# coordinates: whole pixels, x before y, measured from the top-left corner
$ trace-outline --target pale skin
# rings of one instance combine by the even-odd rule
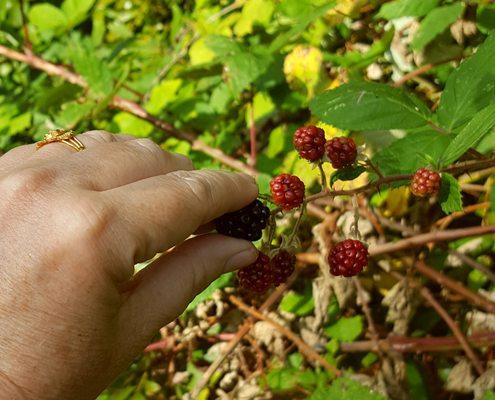
[[[161,327],[176,318],[198,293],[221,274],[238,269],[255,261],[258,253],[251,243],[211,233],[191,236],[195,233],[209,231],[209,222],[222,214],[239,209],[253,201],[258,193],[254,180],[248,175],[217,171],[195,171],[188,158],[166,152],[152,141],[92,130],[77,137],[87,148],[79,153],[62,143],[51,143],[38,150],[32,145],[18,147],[0,158],[0,247],[2,251],[0,262],[0,393],[8,399],[93,399],[139,354]],[[138,274],[134,274],[134,265],[151,258],[158,253],[164,253]]]

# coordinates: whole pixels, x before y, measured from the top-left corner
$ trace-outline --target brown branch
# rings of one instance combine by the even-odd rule
[[[435,63],[429,63],[422,66],[404,75],[399,79],[391,86],[395,87],[400,87],[409,80],[413,79],[429,71],[435,67],[450,62],[463,59],[461,57],[455,57],[453,58],[449,58],[446,60]]]
[[[482,209],[489,207],[490,203],[488,202],[482,202],[484,203],[474,204],[466,207],[461,211],[455,212],[447,216],[436,221],[435,224],[437,226],[441,229],[445,229],[453,220],[460,218],[468,214],[476,211]]]
[[[419,261],[414,265],[418,271],[425,276],[446,288],[458,294],[468,301],[490,313],[495,314],[495,303],[471,291],[458,282],[448,277],[442,273],[428,266],[423,261]]]
[[[370,247],[369,252],[371,256],[376,256],[422,246],[428,243],[435,242],[439,242],[455,240],[461,238],[486,234],[495,233],[495,225],[488,226],[473,227],[442,231],[436,231],[409,237],[398,241],[372,246]]]
[[[249,318],[239,329],[235,336],[230,340],[224,350],[207,369],[201,378],[200,378],[191,392],[192,398],[197,398],[202,389],[206,386],[215,372],[232,352],[233,352],[242,340],[249,332],[254,322],[254,318]],[[278,300],[293,283],[298,275],[297,269],[295,274],[293,274],[286,283],[281,285],[273,292],[271,294],[261,306],[260,311],[266,311]]]
[[[428,243],[454,240],[465,237],[481,235],[491,233],[495,233],[495,225],[488,226],[474,227],[442,231],[438,231],[412,236],[398,241],[370,246],[369,251],[370,256],[374,257],[422,246]],[[319,257],[319,253],[301,253],[297,255],[297,259],[301,262],[312,264],[318,264]]]
[[[470,345],[465,336],[457,324],[448,313],[433,296],[427,288],[423,287],[419,289],[419,290],[422,297],[434,308],[437,313],[444,321],[449,327],[478,373],[480,375],[484,373],[484,369],[483,365],[477,355],[473,350]]]
[[[382,351],[386,351],[391,350],[403,353],[432,352],[445,352],[462,349],[457,337],[433,337],[417,338],[398,336],[391,336],[386,339],[379,340],[379,346]],[[479,348],[495,346],[495,332],[488,332],[486,333],[476,333],[466,338],[473,347]],[[343,352],[366,352],[375,351],[375,343],[371,340],[348,343],[340,343],[340,350]]]
[[[366,298],[365,292],[359,279],[360,278],[356,276],[352,278],[357,292],[358,298],[361,304],[361,306],[367,320],[369,330],[372,341],[375,343],[375,350],[382,354],[380,349],[379,342],[379,335],[370,310],[368,301]]]
[[[263,320],[271,325],[295,344],[298,348],[300,352],[310,360],[318,363],[334,375],[339,376],[341,375],[341,371],[329,363],[312,348],[307,344],[297,335],[287,328],[281,325],[257,310],[247,305],[234,296],[230,296],[228,299],[240,309],[254,317],[260,320]]]
[[[255,169],[236,159],[227,155],[220,150],[209,146],[200,140],[192,133],[179,130],[170,124],[153,116],[137,103],[115,96],[112,100],[110,104],[113,108],[130,113],[137,117],[149,122],[158,129],[177,138],[190,142],[194,150],[200,151],[212,157],[225,165],[237,170],[254,175],[259,174]],[[51,63],[36,56],[18,52],[9,48],[0,45],[0,55],[10,59],[25,63],[33,68],[40,70],[50,75],[59,77],[71,83],[87,89],[88,86],[83,77],[71,71],[65,67]]]
[[[487,267],[477,262],[470,257],[465,254],[453,249],[449,249],[448,252],[459,259],[464,263],[469,266],[485,274],[488,278],[490,280],[494,283],[495,283],[495,273],[493,272]]]
[[[249,121],[250,143],[250,152],[249,165],[254,168],[256,166],[257,158],[257,135],[256,124],[254,114],[254,102],[251,102],[250,106]]]

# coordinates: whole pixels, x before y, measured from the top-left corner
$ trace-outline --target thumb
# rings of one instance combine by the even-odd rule
[[[256,260],[259,251],[249,242],[216,234],[207,234],[190,239],[161,257],[136,275],[132,291],[121,309],[122,327],[124,336],[131,340],[142,337],[145,341],[153,335],[162,327],[182,313],[192,299],[220,275],[248,265]]]

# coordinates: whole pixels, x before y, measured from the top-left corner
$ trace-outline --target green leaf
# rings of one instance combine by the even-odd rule
[[[401,139],[397,140],[387,147],[377,152],[373,158],[373,162],[378,165],[384,175],[405,174],[412,173],[426,164],[425,157],[431,158],[435,160],[439,160],[445,151],[445,149],[452,140],[450,136],[442,135],[433,131],[427,131],[425,132],[411,133]]]
[[[350,181],[355,179],[361,175],[362,173],[366,171],[366,168],[362,166],[358,166],[354,167],[349,167],[337,170],[338,171],[333,172],[330,178],[330,185],[332,188],[336,181],[340,180],[343,181]]]
[[[441,187],[440,191],[439,202],[443,211],[447,214],[458,211],[462,211],[462,197],[461,193],[460,186],[456,178],[451,175],[447,173],[442,173]]]
[[[68,23],[66,16],[60,9],[48,3],[43,3],[35,5],[29,9],[28,17],[31,23],[43,30],[57,30],[61,28],[65,28]]]
[[[358,338],[361,334],[363,330],[363,323],[362,316],[358,315],[353,317],[343,317],[333,324],[324,329],[326,335],[330,338],[335,339],[342,341],[351,342]]]
[[[109,95],[113,89],[113,78],[107,65],[101,58],[96,55],[96,51],[90,40],[81,40],[76,37],[73,38],[68,53],[69,57],[73,64],[76,71],[84,77],[92,93],[93,93],[99,96]]]
[[[482,399],[483,400],[495,400],[495,392],[491,391],[486,391],[483,396]]]
[[[318,388],[307,400],[352,400],[386,400],[383,396],[364,386],[357,381],[347,377],[340,377],[333,381],[332,386]]]
[[[87,16],[89,11],[95,3],[95,0],[64,0],[61,7],[65,14],[68,20],[70,27],[73,27],[85,20]]]
[[[445,153],[442,157],[442,161],[443,165],[451,164],[464,154],[469,148],[473,147],[487,134],[495,127],[495,103],[489,105],[475,115],[473,119],[464,127],[458,135],[454,138],[445,151]]]
[[[207,300],[211,298],[212,294],[218,289],[228,286],[232,282],[233,273],[228,273],[221,276],[211,283],[206,289],[196,296],[192,302],[188,306],[185,311],[186,312],[193,310],[202,302]]]
[[[420,372],[414,363],[409,360],[406,364],[406,373],[409,390],[410,396],[412,398],[415,400],[429,400],[428,394],[426,390],[426,385]]]
[[[288,291],[284,296],[279,306],[280,310],[292,313],[298,316],[304,316],[310,314],[314,309],[314,300],[311,291],[307,291],[306,293],[302,294],[297,293],[293,291]]]
[[[459,18],[464,9],[464,5],[461,1],[453,4],[437,8],[430,12],[421,23],[420,27],[413,39],[411,46],[414,50],[418,50],[422,49]]]
[[[449,130],[453,130],[464,124],[477,112],[481,110],[491,103],[495,102],[495,64],[493,61],[493,54],[495,54],[495,35],[492,33],[478,49],[476,53],[467,60],[462,63],[449,77],[442,95],[438,111],[438,119],[441,125]]]
[[[396,0],[382,5],[378,14],[377,13],[377,18],[383,18],[389,20],[398,18],[406,16],[417,17],[421,17],[429,13],[433,9],[437,6],[440,0]]]
[[[426,125],[432,115],[427,107],[418,99],[402,90],[393,88],[388,85],[368,82],[351,82],[317,96],[313,100],[310,105],[312,113],[325,122],[342,129],[361,130],[410,129]]]
[[[213,35],[207,38],[206,44],[226,66],[226,73],[233,92],[238,95],[266,71],[272,61],[271,55],[265,48],[253,46],[247,47],[225,36]]]

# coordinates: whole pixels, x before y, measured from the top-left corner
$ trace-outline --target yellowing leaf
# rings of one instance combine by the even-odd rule
[[[180,87],[182,83],[182,79],[174,79],[172,80],[164,80],[157,86],[152,89],[150,99],[146,106],[146,110],[151,113],[155,114],[162,110],[165,106],[171,102],[176,99],[177,92]]]
[[[253,25],[257,24],[265,26],[270,22],[274,9],[274,3],[270,0],[248,0],[242,10],[241,16],[234,28],[234,31],[237,36],[243,36],[253,32]]]
[[[298,45],[286,57],[284,61],[284,73],[289,86],[294,90],[306,92],[308,97],[312,97],[318,84],[322,79],[322,65],[323,57],[321,51],[314,47]]]
[[[409,187],[401,187],[389,190],[386,201],[386,209],[384,213],[386,217],[399,217],[403,215],[407,212],[408,208],[408,201],[410,194]]]
[[[191,66],[204,64],[213,61],[215,57],[215,52],[207,46],[205,42],[205,38],[200,38],[190,47],[189,52],[189,57]]]

